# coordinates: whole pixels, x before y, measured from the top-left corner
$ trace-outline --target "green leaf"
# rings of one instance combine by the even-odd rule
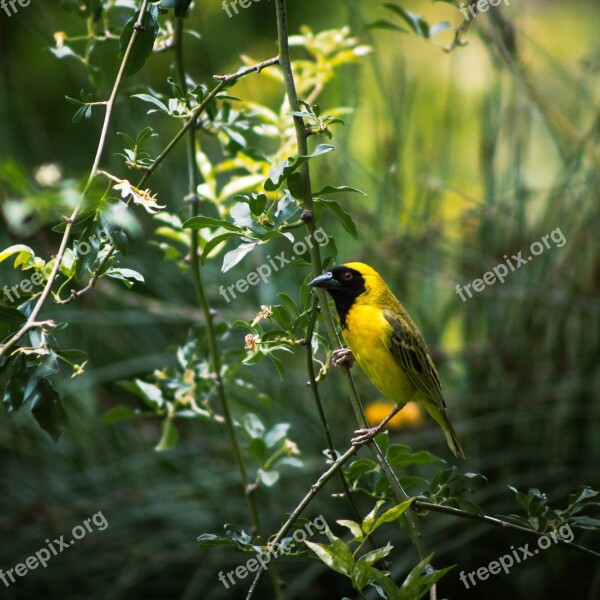
[[[159,9],[157,5],[150,5],[142,20],[142,28],[137,34],[124,74],[126,76],[131,76],[138,72],[144,65],[153,50],[155,40],[158,33],[158,20]],[[134,26],[139,18],[140,12],[136,12],[125,25],[120,37],[120,58],[123,59],[130,41],[134,33]]]
[[[257,243],[255,242],[251,242],[249,243],[243,243],[235,249],[228,252],[226,254],[224,257],[223,264],[221,270],[224,273],[231,269],[236,265],[249,253],[256,247]]]
[[[154,105],[160,110],[166,112],[164,113],[169,113],[169,108],[159,99],[149,94],[135,94],[130,97],[139,99],[143,101]],[[154,112],[153,110],[148,112]],[[136,144],[132,144],[133,146]]]
[[[257,415],[252,413],[249,413],[244,416],[243,423],[244,428],[246,432],[251,439],[262,439],[264,436],[266,430],[265,427],[260,419]]]
[[[288,294],[282,292],[278,294],[278,298],[282,301],[282,303],[290,314],[297,318],[300,313],[299,309],[294,301]]]
[[[35,255],[34,251],[29,247],[25,245],[21,244],[17,244],[9,247],[4,250],[0,252],[0,263],[10,256],[17,254],[17,256],[15,259],[14,266],[16,267],[23,263],[28,257],[34,257]]]
[[[90,270],[93,266],[97,258],[102,243],[98,235],[100,224],[96,221],[92,221],[85,229],[75,244],[75,268],[74,275],[79,282]]]
[[[394,3],[387,2],[382,5],[402,17],[415,33],[421,37],[426,38],[430,38],[429,30],[429,26],[426,20],[420,15],[413,13]]]
[[[362,541],[364,538],[364,534],[359,523],[351,520],[338,520],[337,523],[342,526],[347,527],[351,532],[353,536],[353,541]]]
[[[64,350],[61,350],[57,353],[62,357],[71,362],[78,362],[87,359],[88,355],[86,352],[76,349],[68,349]]]
[[[232,237],[239,237],[238,232],[229,232],[214,237],[207,241],[203,249],[201,257],[201,263],[204,264],[210,253],[216,246]]]
[[[369,24],[368,23],[366,27],[369,29],[382,29],[396,31],[404,33],[409,33],[408,30],[388,20],[384,19],[379,19]]]
[[[245,228],[260,236],[266,234],[267,230],[252,219],[252,213],[248,204],[243,202],[239,202],[231,207],[230,214],[234,222],[234,225],[241,229]]]
[[[32,402],[31,411],[34,417],[42,429],[48,433],[55,442],[57,443],[68,422],[66,413],[63,408],[58,394],[48,379],[39,379],[35,388],[31,394]]]
[[[336,540],[340,543],[333,545],[320,544],[306,540],[304,543],[315,553],[320,560],[333,570],[348,577],[349,577],[354,568],[354,559],[350,550],[341,540]]]
[[[126,257],[128,253],[128,238],[121,223],[115,218],[116,216],[112,208],[100,212],[100,221],[104,229],[109,236],[116,249],[120,251]]]
[[[310,155],[300,156],[294,159],[290,157],[280,162],[272,167],[269,173],[269,177],[263,186],[266,191],[276,191],[286,179],[292,173],[302,164],[308,160],[334,150],[334,146],[326,144],[319,144]]]
[[[318,199],[317,202],[332,210],[337,216],[345,230],[355,238],[359,237],[358,236],[356,227],[352,218],[340,205],[337,201],[328,199]]]
[[[588,516],[578,516],[572,517],[569,521],[569,523],[578,528],[592,530],[596,530],[600,529],[600,519],[593,518]]]
[[[176,17],[184,17],[190,5],[192,0],[163,0],[160,3],[160,7],[164,9],[173,8],[175,9],[174,13]]]
[[[58,359],[57,355],[53,350],[49,350],[48,354],[43,356],[42,357],[38,366],[34,373],[36,377],[48,377],[57,373],[59,369],[58,364]]]
[[[382,513],[376,520],[373,525],[370,531],[371,532],[375,531],[379,527],[385,523],[393,522],[401,517],[406,511],[410,506],[414,499],[411,498]]]
[[[273,228],[277,229],[287,221],[289,223],[295,221],[302,211],[301,207],[293,197],[287,191],[277,204],[277,210],[273,224]]]
[[[16,309],[2,303],[0,303],[0,322],[4,323],[8,325],[19,325],[25,321],[26,319],[25,315],[24,315]]]
[[[367,196],[367,194],[359,189],[348,186],[330,186],[328,185],[323,188],[317,192],[313,193],[313,196],[320,196],[324,194],[341,193],[345,192],[348,193],[358,193],[364,196]]]
[[[292,323],[290,318],[286,310],[282,306],[276,305],[272,307],[272,315],[275,321],[286,331],[290,331],[292,327]]]
[[[427,464],[433,462],[443,462],[441,459],[432,454],[427,451],[421,451],[414,453],[410,452],[410,447],[403,445],[395,444],[391,446],[386,454],[386,458],[391,466],[402,467],[408,466],[414,464]]]
[[[432,24],[429,31],[429,37],[433,37],[445,31],[453,29],[453,25],[447,21],[442,21]]]
[[[290,425],[289,423],[278,423],[270,429],[265,438],[265,442],[267,447],[271,448],[281,441],[284,440],[287,435]]]
[[[365,553],[357,562],[357,566],[364,564],[371,566],[379,561],[389,555],[389,554],[393,548],[389,542],[384,547],[378,548],[369,552]]]
[[[126,406],[117,406],[104,415],[99,419],[99,422],[104,425],[108,425],[125,420],[128,420],[142,416],[144,415],[139,411]]]
[[[118,382],[120,386],[143,400],[145,404],[155,411],[164,408],[166,402],[160,389],[155,385],[143,381],[139,379],[135,379],[133,382],[127,381]]]
[[[380,508],[385,504],[385,500],[379,500],[374,506],[372,510],[365,516],[361,525],[363,531],[367,534],[371,532],[375,522],[377,514]]]
[[[377,569],[369,567],[367,571],[369,577],[374,581],[376,589],[379,593],[379,588],[385,593],[385,597],[389,600],[398,600],[400,591],[390,576],[385,574]]]
[[[347,477],[351,480],[355,480],[363,475],[368,472],[377,471],[379,466],[373,460],[366,458],[360,458],[353,461],[348,467],[345,471]]]
[[[280,474],[278,471],[273,470],[265,471],[259,468],[258,472],[258,476],[264,485],[268,487],[272,487],[276,483],[279,478]]]
[[[427,557],[412,569],[400,589],[400,593],[397,600],[418,600],[424,596],[429,590],[436,583],[448,572],[455,567],[453,566],[439,570],[433,571],[424,575],[423,573],[426,567],[430,562],[434,554]]]
[[[9,412],[18,410],[26,400],[26,389],[30,378],[24,355],[20,352],[12,361],[8,374],[8,378],[5,389],[3,400],[4,405]]]
[[[128,288],[132,288],[135,282],[145,283],[144,277],[138,272],[134,270],[127,268],[123,268],[111,267],[106,272],[106,276],[118,280],[123,281]]]
[[[173,418],[169,416],[162,421],[162,431],[161,438],[158,444],[155,448],[156,451],[164,451],[173,447],[178,441],[179,437],[178,432],[173,422]]]
[[[197,216],[189,219],[183,223],[182,228],[187,229],[187,228],[200,230],[205,228],[220,227],[230,230],[230,231],[241,232],[241,229],[235,225],[225,220],[204,216]]]

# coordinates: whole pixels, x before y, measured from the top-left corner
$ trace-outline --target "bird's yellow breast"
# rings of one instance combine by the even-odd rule
[[[358,363],[367,376],[383,394],[401,406],[410,401],[416,400],[417,390],[387,348],[386,341],[392,333],[392,327],[385,318],[381,308],[363,304],[355,303],[349,311],[346,318],[345,326],[342,330],[343,337]]]

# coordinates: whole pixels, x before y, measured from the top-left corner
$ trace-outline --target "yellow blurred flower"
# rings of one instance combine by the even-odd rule
[[[402,408],[400,412],[390,420],[386,427],[398,429],[403,428],[415,428],[420,426],[424,421],[424,417],[422,412],[417,403],[411,402]],[[376,426],[387,417],[394,407],[393,403],[385,401],[378,401],[366,407],[365,411],[368,422],[370,426]]]

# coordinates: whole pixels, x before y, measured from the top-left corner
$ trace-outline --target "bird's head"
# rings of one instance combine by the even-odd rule
[[[361,296],[371,290],[382,286],[386,287],[378,273],[373,268],[363,263],[353,262],[336,266],[309,282],[309,285],[326,289],[337,303],[341,301],[345,304],[352,304]]]

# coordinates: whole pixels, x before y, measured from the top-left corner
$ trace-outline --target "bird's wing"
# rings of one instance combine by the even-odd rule
[[[428,353],[426,344],[419,331],[406,320],[390,311],[386,310],[383,315],[392,328],[392,331],[386,342],[387,348],[401,367],[409,379],[422,394],[429,400],[435,402],[441,410],[446,408],[437,371]]]

